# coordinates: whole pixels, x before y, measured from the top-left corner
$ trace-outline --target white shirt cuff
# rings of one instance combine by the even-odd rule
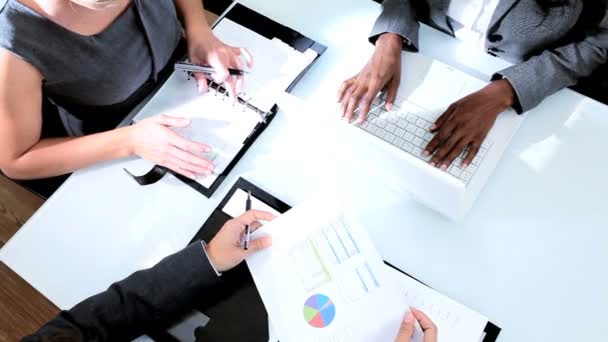
[[[207,257],[208,260],[214,271],[218,277],[222,275],[217,269],[213,263],[212,262],[207,253],[206,248],[206,243],[203,241],[201,241],[201,242],[203,249],[204,252]]]

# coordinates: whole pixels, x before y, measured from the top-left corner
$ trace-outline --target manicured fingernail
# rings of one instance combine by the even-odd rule
[[[436,166],[436,163],[434,162],[430,162],[430,165],[434,167]]]
[[[434,123],[430,128],[430,130],[435,130],[437,127],[436,123],[435,125]]]
[[[442,166],[441,164],[441,169],[444,170],[446,170],[448,166],[447,164],[443,164]]]
[[[405,316],[404,318],[404,322],[407,323],[412,323],[414,319],[413,314],[412,315],[411,311],[408,311]]]
[[[465,162],[463,162],[462,165],[463,168],[466,168],[469,164]]]
[[[426,150],[424,151],[423,152],[424,157],[425,156],[429,156],[431,154]]]
[[[393,103],[387,103],[386,105],[386,109],[389,111],[391,111],[393,107]]]

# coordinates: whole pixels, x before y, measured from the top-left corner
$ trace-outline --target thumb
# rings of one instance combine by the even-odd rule
[[[269,236],[264,236],[251,241],[249,245],[248,253],[246,254],[250,255],[256,252],[267,248],[271,246],[272,244],[272,238]]]
[[[396,74],[391,80],[387,88],[386,108],[389,112],[392,108],[396,99],[397,93],[400,83],[400,75]]]
[[[165,126],[182,128],[186,127],[190,125],[191,121],[189,118],[177,117],[173,117],[165,115],[162,115],[158,116],[158,123]]]
[[[395,342],[410,342],[411,338],[414,333],[414,316],[409,310],[404,317],[401,323]]]

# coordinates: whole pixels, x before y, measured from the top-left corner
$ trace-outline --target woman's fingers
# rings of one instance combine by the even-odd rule
[[[167,162],[164,166],[181,175],[186,177],[190,179],[196,179],[196,174],[193,172],[183,169],[179,167],[175,164],[171,162]]]
[[[204,74],[200,73],[194,73],[193,75],[197,81],[197,87],[199,94],[201,94],[208,91],[208,82],[207,78]]]
[[[186,127],[190,125],[191,121],[189,118],[178,117],[174,117],[166,115],[160,115],[156,117],[156,118],[160,124],[166,126],[171,127],[182,128]]]
[[[206,159],[188,152],[182,150],[176,147],[169,148],[169,154],[174,157],[185,163],[189,166],[187,169],[194,172],[207,175],[211,173],[214,169],[214,164],[210,161]]]
[[[177,133],[172,131],[170,139],[170,143],[185,151],[196,153],[208,153],[212,151],[212,148],[208,145],[190,140],[185,138],[181,136]]]
[[[247,66],[249,69],[253,68],[254,64],[254,60],[252,55],[248,49],[244,48],[239,48],[239,54],[245,57],[246,63],[247,61]]]
[[[210,173],[206,168],[194,165],[172,155],[171,155],[166,158],[167,163],[175,166],[180,169],[194,174],[195,178],[199,176],[206,176]]]

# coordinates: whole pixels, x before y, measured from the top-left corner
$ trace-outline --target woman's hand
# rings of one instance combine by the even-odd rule
[[[225,224],[207,246],[207,253],[211,262],[219,272],[227,271],[240,263],[247,257],[253,253],[271,246],[272,242],[271,238],[267,236],[252,240],[250,243],[248,250],[244,250],[241,243],[245,231],[246,225],[250,225],[251,233],[259,228],[263,225],[258,220],[269,221],[274,220],[274,216],[270,213],[256,210],[251,210],[234,219],[227,221]]]
[[[415,321],[417,321],[421,327],[424,335],[423,342],[437,342],[437,329],[435,325],[423,312],[413,308],[411,308],[411,311],[407,312],[403,320],[401,325],[397,336],[394,342],[411,342],[415,329]]]
[[[439,118],[431,128],[431,132],[435,133],[434,137],[429,143],[423,153],[427,156],[434,154],[430,161],[431,165],[446,170],[459,155],[468,147],[469,149],[462,163],[463,168],[467,167],[477,154],[483,142],[494,123],[498,115],[512,105],[515,97],[515,92],[507,79],[492,82],[482,89],[452,104]]]
[[[214,169],[213,163],[199,155],[211,152],[212,148],[209,146],[183,138],[170,127],[182,128],[190,125],[191,120],[186,118],[171,117],[164,115],[160,115],[146,119],[130,127],[130,144],[132,153],[137,155],[158,165],[164,166],[188,178],[195,179],[198,175],[206,176],[210,175]]]
[[[230,68],[243,70],[253,67],[253,59],[248,50],[244,48],[232,47],[225,44],[218,39],[209,31],[207,34],[189,37],[188,42],[189,58],[192,63],[199,64],[209,65],[214,68],[216,72],[213,76],[214,80],[219,83],[225,83],[225,86],[231,96],[235,97],[242,89],[243,76],[230,76],[228,70]],[[208,80],[204,74],[194,73],[195,78],[197,79],[199,92],[205,92],[208,88]],[[242,60],[241,56],[245,57],[246,63]]]
[[[338,102],[341,103],[342,111],[342,117],[351,123],[355,110],[360,107],[358,115],[357,124],[363,123],[366,119],[372,103],[376,96],[383,88],[387,87],[387,93],[386,108],[390,111],[395,99],[400,82],[401,70],[401,54],[403,42],[403,38],[397,34],[389,33],[385,33],[378,38],[373,56],[363,69],[356,75],[348,80],[344,81],[338,93]]]

